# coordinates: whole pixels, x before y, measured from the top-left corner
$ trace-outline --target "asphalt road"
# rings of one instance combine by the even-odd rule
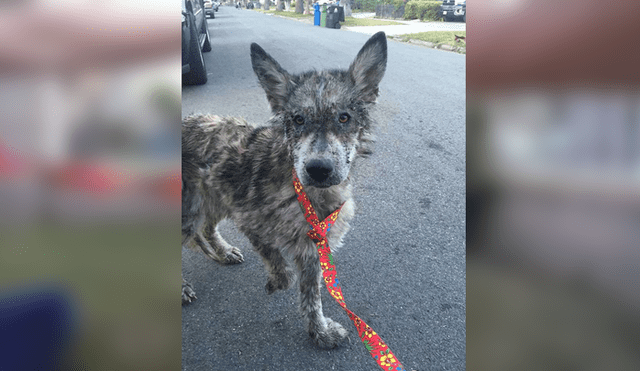
[[[380,96],[373,116],[378,119],[377,138],[373,156],[355,167],[355,199],[358,211],[342,248],[334,257],[347,305],[383,338],[408,370],[465,370],[465,55],[389,41],[387,72],[380,86]],[[221,234],[244,252],[245,262],[234,266],[221,266],[199,253],[183,250],[183,274],[194,286],[199,300],[182,308],[182,370],[377,370],[377,366],[359,339],[349,319],[323,288],[324,314],[343,324],[350,332],[351,342],[332,350],[322,350],[315,347],[305,331],[297,306],[297,287],[268,296],[265,292],[266,275],[260,258],[230,221],[221,223]],[[316,27],[296,21],[222,6],[215,19],[209,19],[213,50],[205,55],[209,76],[207,85],[182,87],[183,117],[196,112],[243,116],[253,123],[265,122],[269,116],[267,101],[251,69],[249,44],[256,41],[289,72],[301,72],[308,69],[347,68],[369,36],[360,33]]]

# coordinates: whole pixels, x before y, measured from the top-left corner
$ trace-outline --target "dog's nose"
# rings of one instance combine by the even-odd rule
[[[306,166],[306,170],[309,176],[314,180],[319,183],[323,182],[330,176],[334,169],[332,161],[325,159],[315,159],[310,161]]]

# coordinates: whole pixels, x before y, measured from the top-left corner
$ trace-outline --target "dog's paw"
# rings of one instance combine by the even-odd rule
[[[190,303],[197,298],[195,294],[195,292],[190,284],[186,282],[183,282],[182,289],[182,305]]]
[[[215,251],[211,249],[203,249],[206,255],[215,261],[221,264],[226,265],[238,264],[244,262],[244,257],[239,249],[235,247],[231,247],[231,248],[227,250],[223,250]]]
[[[224,256],[220,258],[219,262],[223,264],[228,265],[241,263],[245,260],[241,252],[238,248],[234,247],[229,251],[224,255]]]
[[[327,326],[323,328],[317,329],[316,331],[310,332],[310,335],[316,345],[321,348],[325,349],[329,349],[334,348],[344,341],[347,337],[348,333],[347,330],[343,328],[343,326],[338,323],[327,317],[326,318]]]

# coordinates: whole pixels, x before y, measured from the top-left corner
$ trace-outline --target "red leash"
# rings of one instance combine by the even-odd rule
[[[392,371],[405,371],[405,369],[381,338],[363,321],[355,314],[348,309],[343,297],[341,287],[339,283],[330,248],[327,241],[326,234],[335,222],[343,205],[331,214],[325,220],[320,221],[301,184],[294,169],[293,172],[293,183],[295,191],[298,195],[297,199],[301,206],[305,217],[312,229],[306,234],[313,240],[316,241],[320,262],[326,287],[330,294],[345,311],[354,324],[363,343],[372,356],[383,370]]]

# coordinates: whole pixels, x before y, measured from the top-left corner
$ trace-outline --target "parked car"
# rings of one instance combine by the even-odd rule
[[[215,11],[217,11],[216,8],[215,2],[211,0],[204,0],[204,6],[205,14],[206,16],[210,16],[211,18],[215,18]]]
[[[459,21],[466,22],[466,0],[443,0],[441,7],[441,15],[444,20],[448,22],[455,21]]]
[[[203,0],[182,0],[182,71],[183,83],[199,85],[207,82],[207,73],[203,53],[211,51],[211,46],[210,35],[204,8]]]

